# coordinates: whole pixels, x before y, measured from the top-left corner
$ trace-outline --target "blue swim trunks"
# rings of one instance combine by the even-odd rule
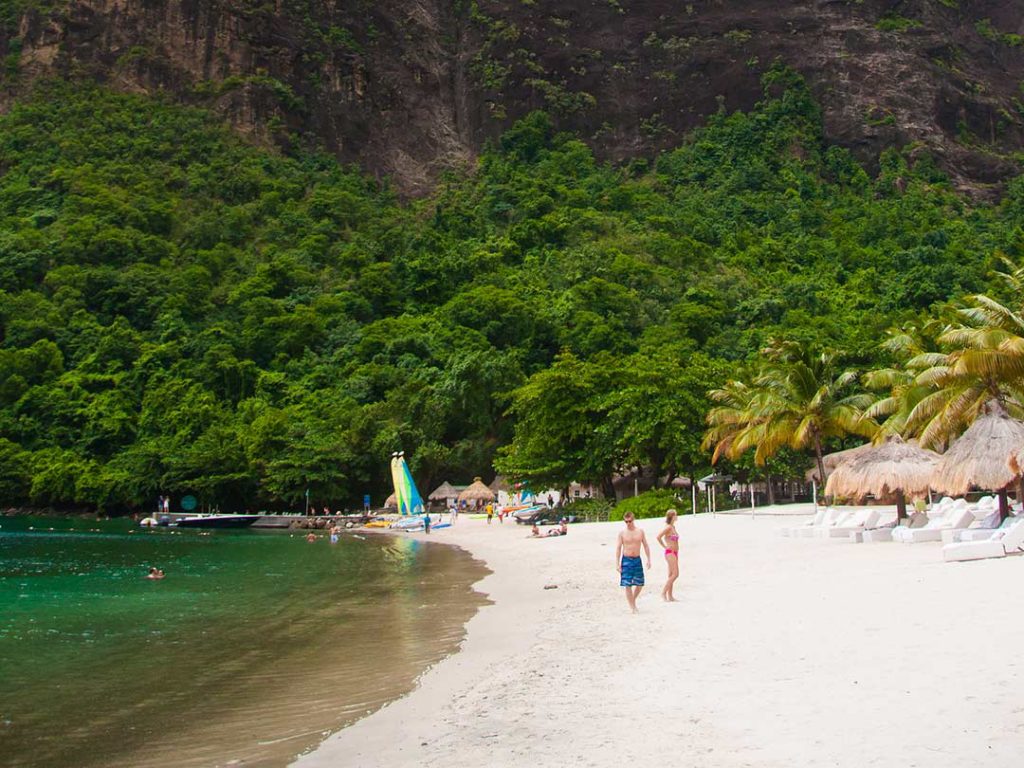
[[[624,587],[639,586],[644,586],[645,582],[644,577],[644,572],[640,556],[633,557],[623,556],[621,562],[621,571],[620,586]]]

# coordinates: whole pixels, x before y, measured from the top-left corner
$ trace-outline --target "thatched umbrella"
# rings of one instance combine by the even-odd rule
[[[476,503],[481,501],[486,502],[492,502],[495,497],[495,493],[487,485],[483,483],[481,477],[475,477],[474,482],[459,494],[458,500]]]
[[[852,460],[873,448],[873,444],[869,442],[856,447],[839,451],[824,455],[822,460],[826,475],[831,475],[837,467],[844,463]],[[819,483],[822,482],[817,476],[817,467],[812,467],[805,472],[805,479],[808,483],[816,479]]]
[[[506,479],[500,475],[496,475],[494,479],[489,486],[492,491],[496,494],[501,491],[509,492],[510,487]]]
[[[397,508],[397,501],[396,497],[393,492],[386,500],[384,504],[384,508]]]
[[[428,500],[433,501],[441,501],[446,502],[450,499],[454,499],[458,496],[458,492],[455,487],[445,480],[441,485],[437,487],[434,491],[430,493]]]
[[[962,496],[973,487],[998,492],[1000,519],[1005,520],[1009,515],[1007,489],[1020,475],[1011,465],[1024,446],[1024,423],[1009,416],[1002,404],[993,400],[986,405],[984,411],[943,456],[932,477],[932,487],[951,496]]]
[[[898,521],[907,517],[906,496],[923,494],[928,491],[932,475],[941,458],[937,453],[903,441],[899,436],[892,436],[883,443],[862,451],[852,459],[839,464],[829,476],[825,490],[826,494],[843,496],[860,497],[870,494],[879,497],[896,494]]]

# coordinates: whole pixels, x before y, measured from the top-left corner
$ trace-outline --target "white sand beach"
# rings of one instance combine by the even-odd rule
[[[471,620],[462,650],[425,673],[415,691],[331,737],[295,764],[304,768],[327,766],[614,766],[638,764],[758,768],[1020,766],[1024,752],[1024,622],[1019,591],[1024,587],[1024,557],[953,564],[943,563],[940,544],[864,543],[782,538],[777,530],[801,519],[761,514],[757,519],[739,515],[683,517],[679,522],[682,552],[677,604],[664,604],[658,596],[667,568],[657,544],[638,616],[629,614],[614,568],[615,536],[622,523],[576,525],[566,537],[530,541],[526,527],[464,519],[430,539],[458,544],[486,562],[494,572],[477,586],[494,600]],[[651,539],[662,521],[641,522]]]

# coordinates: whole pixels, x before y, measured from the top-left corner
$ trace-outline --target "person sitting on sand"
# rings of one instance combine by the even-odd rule
[[[166,576],[162,570],[155,567],[151,567],[146,578],[150,580],[159,580],[164,578]]]
[[[644,531],[636,527],[633,514],[628,512],[622,517],[627,529],[620,532],[617,538],[616,557],[616,567],[620,575],[620,586],[625,588],[628,605],[633,613],[638,613],[636,601],[645,583],[644,572],[640,554],[642,548],[646,556],[647,569],[651,569],[650,552]]]
[[[532,525],[531,533],[531,537],[540,537],[541,535],[538,526],[535,521]]]
[[[665,528],[657,535],[657,541],[664,549],[665,558],[668,565],[669,575],[662,592],[663,601],[675,602],[673,591],[674,584],[679,575],[679,536],[675,527],[675,522],[677,518],[677,513],[675,509],[668,509],[665,520]]]

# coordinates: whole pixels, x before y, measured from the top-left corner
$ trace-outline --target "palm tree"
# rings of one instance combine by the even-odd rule
[[[758,374],[750,385],[731,381],[723,388],[709,393],[711,398],[722,405],[712,409],[708,416],[709,429],[705,435],[704,447],[714,447],[714,460],[723,455],[734,459],[751,448],[755,449],[755,462],[760,465],[785,445],[798,450],[814,450],[819,480],[824,481],[823,444],[829,439],[854,434],[872,437],[877,430],[877,424],[865,416],[863,409],[870,405],[871,398],[863,394],[847,394],[859,378],[854,371],[837,372],[838,356],[830,352],[812,355],[792,344],[777,344],[763,351],[765,359]]]
[[[919,402],[934,391],[934,386],[917,379],[922,366],[926,369],[945,361],[945,354],[940,349],[938,338],[944,330],[942,319],[930,318],[923,321],[908,322],[901,327],[887,332],[888,338],[879,346],[896,360],[893,365],[869,371],[863,375],[862,382],[867,389],[884,393],[864,412],[866,416],[880,422],[876,440],[899,436],[907,436],[909,431],[907,425],[910,415]],[[912,367],[908,364],[912,359],[918,367]]]
[[[986,295],[976,295],[968,298],[966,306],[958,310],[955,322],[951,323],[937,339],[947,352],[920,354],[907,361],[907,368],[916,371],[915,382],[931,391],[916,402],[907,414],[906,431],[918,434],[921,446],[929,447],[947,443],[965,430],[984,410],[988,403],[995,401],[1011,415],[1020,418],[1024,413],[1024,318],[1021,313]],[[1015,268],[1011,273],[1003,275],[1019,297],[1024,309],[1024,272]]]

